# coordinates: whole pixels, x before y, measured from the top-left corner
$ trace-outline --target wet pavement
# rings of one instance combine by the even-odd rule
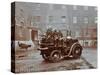
[[[31,50],[25,51],[20,54],[21,53],[17,54],[16,59],[16,71],[17,73],[24,72],[38,72],[42,71],[40,72],[49,71],[59,71],[70,70],[85,69],[90,69],[97,68],[97,50],[95,49],[91,49],[85,48],[87,49],[83,49],[83,51],[82,56],[78,59],[69,58],[61,60],[61,61],[56,63],[52,63],[45,61],[44,60],[40,54],[40,51],[35,51]]]

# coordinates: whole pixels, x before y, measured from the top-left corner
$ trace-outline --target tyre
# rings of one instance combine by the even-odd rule
[[[49,61],[49,55],[47,55],[43,53],[42,55],[43,59],[46,59],[44,60]]]
[[[57,62],[61,60],[61,52],[57,50],[55,50],[51,52],[50,57],[50,61],[53,62]]]
[[[82,48],[80,44],[76,43],[75,45],[74,43],[72,50],[72,54],[73,58],[79,58],[81,56],[82,52]]]

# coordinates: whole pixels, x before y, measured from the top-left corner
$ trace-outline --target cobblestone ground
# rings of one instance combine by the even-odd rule
[[[44,60],[41,56],[39,51],[27,50],[29,51],[24,51],[21,53],[17,53],[16,60],[16,71],[17,73],[24,72],[38,72],[43,71],[41,72],[48,71],[58,71],[71,70],[84,69],[88,69],[97,68],[97,50],[95,49],[84,49],[82,55],[79,59],[75,59],[69,58],[65,60],[65,59],[61,61],[56,63],[52,63],[44,61]]]

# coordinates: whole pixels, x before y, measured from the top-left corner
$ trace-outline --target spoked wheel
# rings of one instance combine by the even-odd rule
[[[49,55],[47,55],[43,53],[42,56],[46,61],[49,61]]]
[[[50,57],[51,62],[57,62],[61,60],[61,52],[57,50],[55,50],[51,52]]]
[[[76,44],[73,46],[72,53],[73,58],[79,58],[81,56],[82,52],[82,46],[81,48],[80,44]]]

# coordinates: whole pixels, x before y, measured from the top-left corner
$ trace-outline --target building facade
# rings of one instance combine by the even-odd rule
[[[26,3],[22,2],[22,3],[17,2],[16,5],[16,16],[15,14],[16,20],[16,38],[17,40],[21,40],[23,39],[24,41],[28,40],[32,40],[32,41],[40,39],[41,35],[45,34],[45,33],[48,28],[52,28],[53,30],[58,29],[56,30],[61,30],[64,36],[66,36],[68,30],[69,31],[71,32],[70,36],[74,37],[79,39],[81,44],[86,47],[91,46],[88,41],[88,43],[84,41],[89,40],[94,40],[94,35],[97,42],[97,7],[93,6],[87,6],[71,5],[54,4],[38,3]],[[88,33],[85,32],[87,31]],[[89,36],[91,37],[86,37]],[[84,37],[83,35],[84,33]],[[18,37],[19,36],[21,37]],[[82,41],[83,39],[83,42]],[[85,44],[87,45],[84,45]]]

